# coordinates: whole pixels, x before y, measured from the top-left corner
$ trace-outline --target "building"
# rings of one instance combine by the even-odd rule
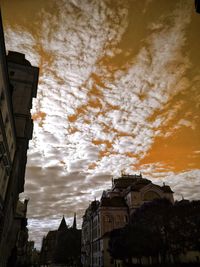
[[[55,266],[72,266],[70,267],[76,266],[76,267],[80,266],[81,254],[81,230],[77,229],[76,224],[76,216],[75,214],[73,225],[69,228],[66,223],[64,216],[61,221],[60,225],[58,229],[53,231],[49,231],[46,237],[43,238],[40,258],[41,258],[40,262],[42,267]]]
[[[169,186],[163,185],[164,186],[155,185],[149,180],[142,178],[142,175],[127,175],[123,174],[119,179],[113,179],[111,189],[104,191],[100,201],[95,200],[88,207],[83,217],[82,232],[82,260],[83,266],[87,267],[114,266],[114,262],[108,251],[109,233],[114,229],[124,227],[129,221],[131,216],[137,208],[146,202],[161,198],[166,198],[172,202],[174,202],[173,193]]]
[[[28,200],[26,199],[23,201],[18,201],[15,215],[15,219],[13,220],[13,224],[12,231],[10,234],[11,238],[14,238],[13,243],[14,244],[15,244],[14,248],[12,248],[12,253],[8,260],[7,265],[8,266],[15,266],[16,263],[20,266],[24,264],[26,259],[26,249],[28,242],[28,237],[27,220],[26,216],[27,212],[27,208]],[[17,232],[17,236],[16,238],[16,234]]]
[[[197,13],[200,13],[200,0],[195,0],[195,8]]]
[[[3,31],[1,17],[0,19],[0,156],[1,160],[0,165],[0,221],[2,223],[3,215],[3,211],[6,194],[6,191],[9,179],[11,168],[13,164],[16,147],[16,137],[15,132],[14,119],[12,109],[11,95],[10,88],[10,84],[7,69],[7,64],[5,48]],[[2,225],[0,222],[0,233],[2,232]]]
[[[40,259],[39,250],[38,252],[34,246],[35,245],[34,241],[28,241],[26,245],[26,253],[24,258],[22,259],[24,260],[23,264],[20,265],[24,266],[40,266]]]
[[[17,214],[17,206],[19,199],[19,194],[24,191],[24,181],[27,156],[27,152],[29,141],[32,137],[33,125],[30,112],[33,97],[36,97],[39,71],[39,68],[31,66],[30,62],[25,59],[25,55],[20,53],[10,51],[6,57],[6,54],[2,22],[0,17],[0,160],[1,158],[0,167],[0,253],[0,266],[3,267],[7,265],[9,258],[13,258],[16,251],[16,243],[19,229],[16,228]]]

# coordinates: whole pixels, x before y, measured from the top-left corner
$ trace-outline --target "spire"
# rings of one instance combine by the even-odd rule
[[[58,229],[58,231],[63,231],[67,229],[68,228],[65,220],[64,215],[63,216],[63,217],[61,221],[60,225]]]
[[[74,213],[74,219],[72,228],[75,229],[77,229],[76,220],[76,213]]]

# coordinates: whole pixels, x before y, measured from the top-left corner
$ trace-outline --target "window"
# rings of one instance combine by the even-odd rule
[[[110,215],[106,215],[105,218],[104,216],[105,222],[111,222],[111,220]]]

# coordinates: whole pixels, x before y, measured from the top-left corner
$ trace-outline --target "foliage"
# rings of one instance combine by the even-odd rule
[[[191,202],[184,200],[177,202],[174,205],[165,198],[146,203],[138,209],[136,210],[131,219],[131,223],[123,228],[112,231],[110,235],[109,250],[112,257],[116,259],[120,259],[124,260],[133,257],[140,258],[143,256],[156,256],[161,255],[163,263],[165,262],[169,254],[174,256],[175,259],[181,253],[183,253],[189,250],[200,250],[200,201],[191,201]]]

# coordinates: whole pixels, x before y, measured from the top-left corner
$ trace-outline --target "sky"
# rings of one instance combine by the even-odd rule
[[[40,73],[37,98],[34,102],[32,112],[34,123],[34,133],[28,152],[25,191],[22,197],[29,196],[28,215],[29,236],[39,248],[42,237],[50,230],[57,229],[62,216],[65,215],[68,225],[72,224],[74,212],[76,212],[79,228],[85,210],[91,201],[101,196],[103,190],[111,187],[111,177],[119,177],[122,171],[129,174],[137,174],[142,173],[143,177],[150,179],[157,184],[165,183],[171,186],[175,199],[199,199],[200,185],[200,47],[200,15],[195,12],[193,0],[37,0],[1,0],[1,6],[5,33],[6,49],[24,53],[31,64],[40,68]]]

